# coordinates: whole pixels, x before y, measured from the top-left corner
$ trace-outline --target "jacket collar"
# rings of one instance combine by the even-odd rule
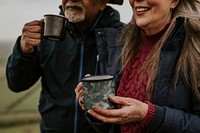
[[[98,28],[111,27],[109,26],[115,27],[119,27],[119,25],[120,24],[115,22],[119,22],[120,21],[120,17],[119,12],[112,8],[113,7],[107,6],[106,6],[105,10],[99,14],[98,18],[94,24],[93,24],[91,28],[86,31],[90,31],[94,29],[94,28]],[[66,27],[70,30],[75,32],[76,30],[75,26],[74,25],[74,24],[69,22],[68,26]],[[59,6],[60,10],[60,15],[64,15],[64,12],[62,11],[62,7],[61,5]],[[120,23],[122,25],[124,24],[122,23]]]
[[[184,22],[184,18],[182,17],[180,17],[176,19],[176,22],[174,27],[172,31],[166,41],[165,44],[164,44],[162,49],[166,51],[174,51],[178,48],[180,48],[182,43],[183,43],[184,40],[183,37],[185,34]]]

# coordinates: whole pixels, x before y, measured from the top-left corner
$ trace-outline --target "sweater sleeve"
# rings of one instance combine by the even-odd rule
[[[147,114],[141,122],[140,125],[144,127],[147,127],[148,128],[151,122],[152,121],[156,111],[156,107],[151,103],[150,102],[146,102],[148,105],[148,110]]]

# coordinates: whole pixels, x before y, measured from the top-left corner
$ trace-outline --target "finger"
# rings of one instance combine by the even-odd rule
[[[84,89],[83,88],[82,82],[80,82],[75,89],[76,96],[78,99],[78,97],[80,90]]]
[[[22,36],[25,38],[23,39],[42,39],[42,35],[39,33],[26,32],[26,34],[25,32]]]
[[[105,123],[113,123],[120,124],[120,121],[118,117],[105,116],[97,113],[98,112],[96,112],[92,110],[88,110],[88,113],[99,120],[103,121]]]
[[[86,110],[86,109],[84,105],[83,95],[80,99],[79,97],[79,102],[78,100],[80,107],[81,105],[82,110]]]
[[[83,96],[79,98],[79,103],[80,105],[84,104],[83,97]]]
[[[40,45],[41,44],[41,40],[39,39],[32,39],[28,38],[30,39],[25,39],[21,40],[21,48],[24,50],[22,51],[26,51],[26,49],[30,49],[28,53],[29,53],[32,48],[33,51],[33,47],[36,46]],[[24,46],[25,44],[27,46]],[[24,45],[22,45],[23,43]],[[26,53],[27,52],[25,52],[25,53]]]
[[[39,20],[41,22],[39,23],[44,23],[44,18],[43,18]]]
[[[91,74],[86,74],[85,77],[91,76]]]
[[[108,97],[110,101],[118,105],[124,106],[128,106],[132,105],[133,101],[134,102],[132,98],[129,98],[117,96],[110,96]]]
[[[109,117],[119,117],[123,115],[123,111],[120,109],[108,109],[110,110],[106,109],[103,109],[98,106],[93,106],[92,108],[94,111],[102,116]]]
[[[85,108],[84,104],[81,106],[82,110],[86,110],[86,108]]]
[[[25,26],[22,31],[22,33],[27,33],[25,32],[34,33],[42,33],[43,31],[43,27],[39,25],[35,25],[33,26]]]
[[[29,44],[33,46],[36,46],[41,44],[41,38],[36,36],[31,37],[24,35],[23,34],[22,38],[26,44]]]
[[[41,43],[41,39],[32,39],[32,38],[28,40],[28,43],[33,45],[34,46],[40,45]]]
[[[41,25],[44,20],[42,19],[40,20],[34,20],[25,24],[25,26],[30,26]]]
[[[40,44],[41,42],[42,37],[42,33],[38,30],[40,30],[40,28],[38,29],[32,30],[34,29],[24,28],[22,32],[22,39],[25,43],[30,44],[35,46]]]
[[[75,93],[78,93],[82,87],[82,82],[81,82],[76,86],[75,91]]]
[[[83,105],[85,104],[82,104],[80,105],[82,110],[86,110],[85,106]]]
[[[79,93],[77,93],[76,97],[78,100],[83,97],[83,90],[80,90]]]
[[[25,24],[22,30],[22,33],[30,32],[37,33],[43,33],[44,25],[42,21],[43,20],[35,20],[31,22]]]

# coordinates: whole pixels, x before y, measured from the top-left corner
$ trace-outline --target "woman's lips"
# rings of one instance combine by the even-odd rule
[[[137,15],[139,15],[143,14],[151,9],[147,7],[136,7],[135,10]]]
[[[146,11],[150,9],[149,8],[143,7],[137,7],[136,10],[138,12]]]

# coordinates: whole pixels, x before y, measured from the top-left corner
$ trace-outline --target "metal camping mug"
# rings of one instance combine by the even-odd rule
[[[51,14],[48,14],[44,15],[44,34],[43,36],[44,38],[56,41],[59,41],[64,40],[65,34],[66,26],[68,22],[67,18],[64,17],[66,16],[56,15]]]
[[[115,105],[111,102],[109,101],[108,96],[111,95],[115,95],[115,85],[113,79],[114,77],[110,75],[97,75],[95,76],[89,76],[82,79],[83,87],[83,97],[84,105],[86,109],[86,110],[91,109],[92,109],[92,106],[97,105],[95,106],[99,106],[104,109],[111,109],[115,107]]]

